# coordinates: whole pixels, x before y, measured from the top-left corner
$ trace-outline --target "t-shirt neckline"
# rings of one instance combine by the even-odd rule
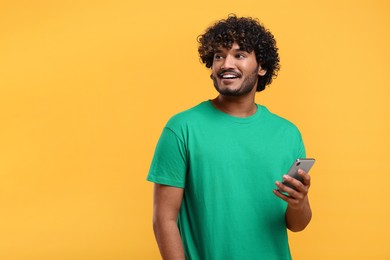
[[[263,111],[264,107],[256,103],[257,109],[257,111],[253,114],[247,117],[241,117],[233,116],[222,111],[216,108],[213,104],[211,100],[207,100],[209,101],[206,101],[208,105],[213,112],[213,113],[226,119],[230,121],[243,124],[250,123],[259,118],[263,113]]]

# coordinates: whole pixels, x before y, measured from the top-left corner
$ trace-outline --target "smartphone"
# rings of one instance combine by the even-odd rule
[[[303,180],[298,174],[298,170],[301,169],[307,173],[309,172],[315,162],[315,159],[311,158],[300,158],[295,161],[289,170],[287,174],[288,175],[302,182],[303,182]],[[293,185],[288,182],[284,181],[282,183],[287,186],[295,190],[298,190]]]

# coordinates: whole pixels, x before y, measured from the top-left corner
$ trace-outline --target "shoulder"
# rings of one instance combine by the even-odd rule
[[[282,129],[285,131],[289,131],[298,133],[299,135],[299,130],[297,126],[289,120],[270,111],[264,106],[261,106],[264,114],[264,118],[268,125],[273,128]]]
[[[172,130],[173,130],[187,126],[194,123],[198,121],[202,118],[207,117],[210,104],[209,104],[208,100],[203,102],[191,108],[176,114],[169,119],[166,125],[166,127]]]

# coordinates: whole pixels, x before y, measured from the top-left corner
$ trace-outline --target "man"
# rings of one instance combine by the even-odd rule
[[[305,157],[305,151],[299,130],[290,122],[269,112],[265,107],[255,103],[255,94],[269,85],[279,69],[279,58],[275,41],[273,35],[256,20],[251,18],[239,18],[231,14],[226,20],[221,20],[209,28],[199,39],[199,54],[206,67],[211,68],[211,77],[215,87],[219,94],[215,99],[204,102],[171,118],[164,129],[158,143],[147,179],[155,183],[154,196],[154,215],[153,219],[155,236],[163,259],[237,259],[241,260],[264,259],[291,259],[288,243],[286,228],[295,231],[302,231],[311,220],[311,211],[307,194],[310,184],[310,177],[301,170],[298,174],[304,179],[303,183],[288,176],[284,175],[296,159]],[[297,192],[278,181],[282,178],[296,187]]]

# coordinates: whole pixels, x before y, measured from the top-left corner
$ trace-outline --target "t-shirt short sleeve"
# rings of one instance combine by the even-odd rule
[[[299,143],[298,152],[296,158],[296,159],[301,158],[306,158],[306,153],[304,145],[301,134],[298,132],[299,134],[299,138],[298,136]]]
[[[146,180],[156,183],[171,186],[182,188],[186,187],[185,186],[185,182],[187,169],[187,161],[186,150],[184,142],[169,128],[165,126],[158,142],[149,172]]]

